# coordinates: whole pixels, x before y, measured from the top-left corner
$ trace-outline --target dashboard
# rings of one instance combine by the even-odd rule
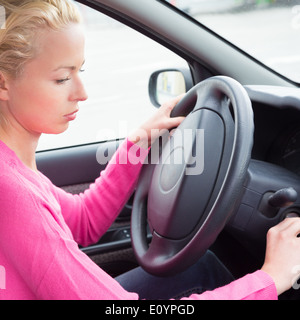
[[[294,88],[263,86],[245,86],[251,100],[254,113],[255,132],[254,139],[254,144],[252,152],[252,159],[265,161],[271,163],[276,164],[300,175],[300,89]]]

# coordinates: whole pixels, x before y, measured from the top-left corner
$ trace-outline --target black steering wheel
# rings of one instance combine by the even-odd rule
[[[251,102],[243,86],[233,79],[223,76],[216,76],[199,83],[190,90],[177,105],[172,112],[172,116],[183,115],[187,117],[171,136],[167,134],[158,139],[151,149],[148,160],[148,164],[144,164],[137,186],[133,205],[131,227],[132,245],[139,264],[148,272],[155,275],[164,276],[171,275],[182,271],[196,262],[214,242],[237,206],[242,195],[243,185],[246,177],[252,149],[254,128]],[[152,238],[150,245],[147,236],[150,229]]]

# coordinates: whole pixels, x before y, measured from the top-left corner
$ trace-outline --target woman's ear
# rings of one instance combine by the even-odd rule
[[[4,101],[8,100],[8,83],[7,79],[3,73],[3,72],[0,71],[0,100]]]

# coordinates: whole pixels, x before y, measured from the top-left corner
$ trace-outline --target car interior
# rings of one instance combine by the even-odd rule
[[[133,121],[133,127],[154,111],[160,104],[158,89],[164,79],[170,85],[174,73],[180,76],[182,92],[208,91],[206,84],[213,79],[213,89],[202,100],[197,92],[197,102],[185,101],[185,115],[196,109],[206,107],[221,91],[222,97],[216,98],[218,106],[224,105],[224,95],[228,97],[227,105],[233,125],[229,129],[224,125],[226,140],[228,134],[234,136],[229,148],[240,154],[236,159],[230,154],[221,153],[222,176],[216,176],[219,186],[217,191],[211,187],[212,198],[207,200],[207,217],[221,198],[217,192],[224,190],[223,200],[215,214],[227,213],[222,222],[208,227],[212,239],[208,243],[201,237],[207,237],[205,232],[197,240],[200,248],[213,250],[235,277],[240,277],[261,267],[263,263],[267,230],[288,216],[300,216],[300,99],[299,84],[264,64],[168,1],[158,0],[80,0],[76,2],[82,11],[88,32],[88,44],[92,50],[86,60],[86,81],[90,93],[91,106],[82,107],[84,127],[74,127],[67,138],[73,135],[74,142],[61,144],[65,137],[46,137],[36,155],[39,170],[49,177],[54,184],[73,194],[83,193],[105,168],[107,161],[99,161],[100,155],[108,160],[126,136],[119,127],[125,126],[124,121]],[[144,255],[140,253],[139,243],[144,242],[145,246],[149,245],[158,226],[153,221],[142,235],[137,235],[142,227],[137,221],[140,211],[132,219],[132,213],[138,205],[138,196],[133,194],[114,223],[98,243],[81,249],[98,265],[114,277],[141,264]],[[195,204],[191,210],[183,201],[183,211],[196,219],[195,225],[202,230],[206,223],[197,217],[200,204]],[[201,122],[210,145],[217,146],[219,134],[216,126],[212,129]],[[200,173],[198,182],[193,182],[193,196],[201,198],[201,190],[210,184],[210,176],[203,183]],[[246,100],[234,99],[236,90],[241,90],[249,99],[249,111],[245,123],[251,124],[239,127],[238,122],[247,114]],[[215,88],[222,79],[235,80],[230,91]],[[231,180],[227,168],[241,165],[242,180],[235,184],[234,177],[240,177],[239,172],[234,173]],[[151,42],[151,49],[145,45],[148,55],[138,47],[140,37]],[[298,290],[289,290],[282,298],[299,299]],[[204,168],[215,157],[213,148],[205,159]],[[91,139],[87,140],[89,127],[96,127]],[[155,271],[163,276],[166,272],[159,265]],[[113,126],[113,131],[108,130],[101,136],[98,131]],[[180,261],[175,260],[166,270],[173,269]],[[196,250],[194,259],[204,253]],[[135,69],[143,73],[144,81],[138,72],[133,74]],[[165,96],[169,99],[170,89],[166,89]],[[175,197],[183,197],[184,192],[178,192]],[[197,231],[193,232],[189,236],[189,242]],[[95,72],[89,80],[89,72]],[[106,117],[111,117],[111,122],[107,122]],[[182,230],[182,225],[173,228]],[[166,55],[162,54],[160,50],[166,50]],[[135,99],[137,108],[133,108]],[[119,109],[114,109],[114,105],[118,105]],[[240,133],[242,141],[237,139]]]

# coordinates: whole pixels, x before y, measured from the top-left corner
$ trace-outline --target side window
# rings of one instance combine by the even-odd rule
[[[148,82],[151,74],[157,70],[170,67],[187,67],[187,62],[167,49],[141,34],[118,22],[86,6],[78,4],[83,17],[86,31],[86,61],[83,68],[82,79],[89,97],[88,100],[79,104],[80,110],[75,121],[71,122],[67,131],[59,135],[43,135],[40,140],[38,150],[52,149],[126,137],[128,133],[149,117],[157,109],[151,104],[148,93]]]

